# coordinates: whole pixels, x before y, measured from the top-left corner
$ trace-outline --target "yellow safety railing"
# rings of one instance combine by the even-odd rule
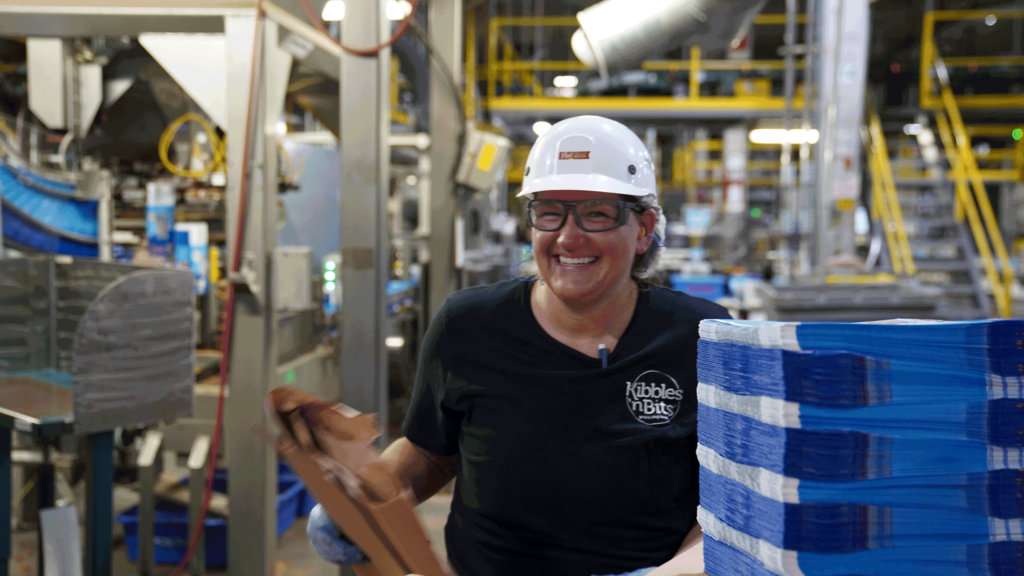
[[[475,119],[476,113],[477,63],[476,47],[477,49],[476,34],[476,23],[474,18],[468,17],[466,19],[465,44],[465,63],[463,68],[466,79],[466,88],[463,97],[463,104],[465,115],[465,119],[468,121]]]
[[[1024,182],[1024,137],[1008,147],[993,149],[983,156],[975,154],[976,160],[979,164],[978,175],[984,183]],[[1009,139],[1015,129],[1022,129],[1012,126],[992,126],[966,126],[966,132],[969,138],[982,137],[1003,137]],[[929,171],[910,166],[901,166],[898,172],[898,177],[912,179],[930,179]],[[954,181],[955,175],[951,169],[947,174],[947,178]],[[1000,165],[997,167],[980,168],[981,162],[990,165]]]
[[[722,145],[722,139],[691,140],[687,145],[675,147],[672,154],[672,170],[670,180],[661,186],[686,189],[689,203],[696,202],[696,188],[721,186],[723,162],[720,156]],[[781,160],[764,160],[748,159],[747,167],[749,171],[757,171],[778,172],[781,167]],[[748,177],[747,182],[748,186],[777,186],[781,178],[776,174],[771,176]],[[750,143],[749,151],[779,151],[780,145],[760,144]],[[696,154],[699,150],[719,154],[718,157],[697,159]],[[711,176],[697,179],[697,172],[702,170],[710,172]]]
[[[935,41],[935,22],[954,21],[985,20],[990,17],[1001,19],[1024,19],[1024,8],[1011,10],[949,10],[925,12],[923,20],[920,73],[920,87],[919,94],[920,106],[925,109],[939,110],[944,107],[942,99],[934,93],[934,80],[931,76],[931,72],[939,57],[949,67],[958,68],[969,67],[1024,66],[1024,56],[966,56],[950,58],[939,56]],[[969,109],[1024,108],[1024,99],[1018,94],[977,94],[971,95],[954,96],[959,108]]]
[[[940,87],[944,110],[936,111],[936,124],[953,172],[957,200],[968,219],[979,253],[983,260],[986,273],[992,288],[993,296],[1000,315],[1005,318],[1012,317],[1011,289],[1014,276],[1007,251],[971,146],[971,142],[952,91],[947,84]],[[992,254],[993,250],[1003,273],[1001,282],[998,276]]]
[[[870,136],[868,156],[872,182],[872,213],[881,221],[892,264],[893,272],[897,274],[915,275],[917,271],[909,244],[889,157],[888,147],[877,111],[869,93],[868,118],[868,125]]]
[[[534,73],[548,71],[569,73],[590,70],[578,60],[519,60],[501,30],[512,27],[579,27],[576,16],[524,16],[519,17],[494,17],[489,22],[485,69],[486,87],[483,96],[484,103],[490,110],[559,110],[570,111],[578,109],[584,103],[576,99],[543,95],[542,87],[535,78]],[[784,70],[785,60],[703,60],[699,46],[693,46],[688,60],[669,60],[645,61],[638,66],[642,70],[685,72],[688,76],[689,91],[685,97],[669,96],[601,96],[584,99],[587,109],[599,108],[611,112],[618,110],[634,110],[638,108],[712,110],[770,110],[782,112],[785,108],[785,97],[771,95],[770,83],[737,81],[736,94],[731,96],[701,96],[702,71],[737,71],[746,73]],[[755,18],[754,25],[785,25],[785,14],[764,14]],[[466,69],[474,71],[471,78],[476,83],[475,30],[471,36],[467,28],[467,41],[472,41],[473,53],[472,60],[468,43]],[[534,95],[509,95],[514,76],[518,72],[519,83],[533,88]],[[803,93],[798,88],[793,107],[802,107]],[[801,60],[794,62],[798,70],[804,66]],[[798,22],[804,23],[805,15],[798,15]],[[499,84],[503,89],[502,95],[498,94]]]

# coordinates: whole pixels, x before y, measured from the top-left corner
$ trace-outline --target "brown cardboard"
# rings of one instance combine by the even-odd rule
[[[371,560],[370,565],[354,567],[359,576],[405,576],[411,573],[427,576],[448,576],[450,572],[434,552],[423,528],[413,509],[415,501],[409,488],[381,459],[372,442],[379,436],[375,415],[360,414],[352,409],[288,387],[280,387],[267,395],[267,414],[282,427],[283,435],[275,444],[327,513],[351,541],[361,548]]]

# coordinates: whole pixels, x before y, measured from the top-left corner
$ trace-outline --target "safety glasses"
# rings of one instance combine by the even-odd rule
[[[588,232],[599,232],[611,230],[627,223],[631,209],[639,214],[644,211],[636,203],[619,200],[596,200],[574,201],[544,200],[530,200],[527,206],[527,220],[532,227],[544,231],[557,231],[565,224],[568,214],[571,212],[578,228]]]

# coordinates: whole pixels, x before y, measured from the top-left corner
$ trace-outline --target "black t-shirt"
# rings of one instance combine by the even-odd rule
[[[441,456],[459,455],[455,493],[445,534],[449,560],[460,576],[589,575],[618,574],[663,563],[672,557],[695,522],[698,499],[696,346],[700,319],[730,317],[718,304],[661,287],[641,292],[632,319],[603,370],[600,362],[556,341],[541,328],[530,309],[530,283],[512,281],[460,291],[450,296],[426,332],[405,434],[413,444]]]

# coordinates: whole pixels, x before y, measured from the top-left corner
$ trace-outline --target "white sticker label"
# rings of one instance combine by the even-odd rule
[[[299,60],[303,60],[312,52],[314,45],[303,37],[293,33],[281,44],[281,48],[286,51]]]

